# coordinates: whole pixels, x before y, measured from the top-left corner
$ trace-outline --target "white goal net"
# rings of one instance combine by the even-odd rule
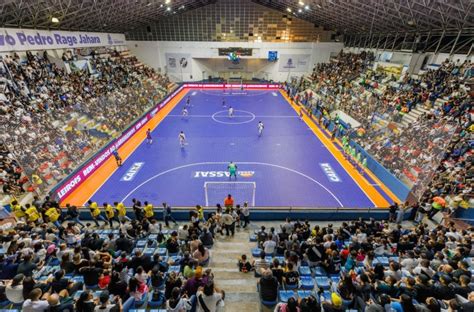
[[[247,202],[249,206],[255,206],[255,200],[256,182],[231,182],[233,181],[210,182],[208,181],[204,183],[205,196],[205,200],[206,206],[213,206],[217,204],[222,204],[227,195],[231,194],[234,199],[235,204],[239,204],[242,206],[244,202]]]

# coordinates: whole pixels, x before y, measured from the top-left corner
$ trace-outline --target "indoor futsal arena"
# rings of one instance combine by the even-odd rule
[[[461,312],[474,312],[474,123],[473,91],[474,1],[467,0],[0,0],[0,291],[0,312]]]

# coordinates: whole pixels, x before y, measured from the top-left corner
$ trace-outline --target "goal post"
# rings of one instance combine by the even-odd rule
[[[227,84],[230,85],[238,85],[238,89],[242,89],[243,85],[243,79],[240,77],[229,77],[227,80]]]
[[[206,207],[213,206],[218,203],[222,204],[222,203],[229,193],[231,194],[237,204],[243,205],[244,202],[247,202],[249,206],[255,206],[256,183],[254,182],[223,181],[204,181],[205,203]]]

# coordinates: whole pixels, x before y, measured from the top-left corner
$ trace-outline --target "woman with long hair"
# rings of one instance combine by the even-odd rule
[[[171,292],[171,296],[166,302],[166,311],[169,312],[182,312],[189,311],[192,307],[187,298],[186,294],[182,295],[181,292],[180,288],[176,287],[174,288],[173,288]]]
[[[94,311],[95,305],[93,298],[93,294],[88,290],[87,290],[80,294],[79,298],[76,302],[75,306],[76,312],[90,312]]]
[[[209,259],[209,250],[201,243],[199,243],[197,249],[198,250],[195,250],[193,254],[193,258],[197,261],[199,265],[204,265],[208,263]]]
[[[213,281],[208,281],[204,287],[200,287],[196,294],[197,300],[197,312],[203,312],[207,311],[212,312],[216,312],[218,307],[224,307],[224,301],[225,293],[221,290],[215,289]]]

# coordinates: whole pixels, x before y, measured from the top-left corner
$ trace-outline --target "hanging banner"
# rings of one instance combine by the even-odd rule
[[[191,62],[191,54],[179,53],[165,53],[166,61],[168,72],[175,73],[192,73]]]
[[[33,50],[57,49],[66,48],[77,48],[103,46],[126,45],[125,34],[98,33],[88,32],[53,31],[28,29],[0,28],[0,52],[22,51]]]
[[[278,60],[279,64],[279,72],[307,72],[311,70],[310,63],[311,55],[307,54],[296,54],[292,55],[286,54],[282,54]]]

